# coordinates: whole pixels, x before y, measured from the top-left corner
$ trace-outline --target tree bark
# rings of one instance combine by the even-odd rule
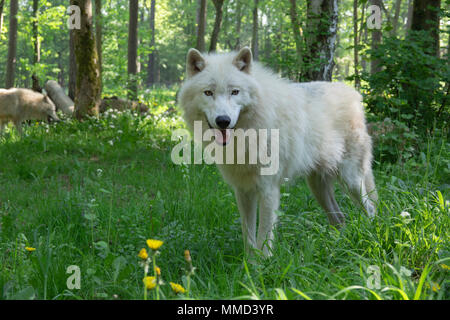
[[[139,0],[129,0],[129,21],[128,44],[128,96],[131,101],[137,99],[137,56],[138,34],[138,4]]]
[[[0,37],[2,32],[3,18],[3,12],[5,0],[0,0]]]
[[[155,84],[156,80],[156,59],[155,36],[155,22],[156,4],[156,0],[151,0],[150,15],[150,30],[152,34],[151,37],[151,41],[150,45],[152,50],[149,54],[148,58],[147,77],[147,85],[151,86],[151,85]]]
[[[77,67],[76,60],[74,45],[74,32],[73,30],[69,30],[69,38],[70,36],[69,43],[69,77],[68,92],[68,96],[73,100],[75,100],[76,90]]]
[[[353,2],[353,30],[354,38],[353,36],[354,54],[354,70],[355,84],[355,88],[358,89],[360,88],[360,81],[358,68],[359,64],[359,50],[358,45],[359,47],[358,28],[358,2],[359,1],[355,0]]]
[[[396,0],[395,5],[395,9],[393,23],[393,28],[392,33],[395,37],[397,34],[398,26],[399,22],[400,12],[402,0]]]
[[[241,34],[242,14],[242,0],[236,0],[236,39],[235,50],[240,50],[241,44],[241,39],[240,34]]]
[[[259,51],[258,30],[258,8],[259,0],[254,0],[253,13],[252,37],[251,50],[252,50],[253,58],[256,61],[260,60],[259,59]]]
[[[97,116],[100,103],[100,75],[94,30],[92,12],[92,0],[71,0],[71,4],[79,6],[81,10],[81,22],[80,29],[73,29],[74,46],[77,68],[77,75],[75,101],[75,117],[80,120],[88,116]]]
[[[214,5],[216,14],[215,15],[215,20],[213,32],[211,38],[209,52],[213,52],[216,51],[217,47],[218,39],[222,21],[223,13],[223,8],[224,0],[212,0]]]
[[[207,0],[198,0],[199,8],[198,6],[197,27],[197,38],[196,49],[200,51],[200,52],[204,52],[206,50],[205,37],[206,24],[207,12]]]
[[[36,73],[36,67],[37,69],[39,62],[40,64],[40,48],[39,29],[39,25],[38,21],[39,15],[39,0],[33,0],[33,22],[32,27],[33,31],[34,49],[34,71],[32,75],[32,90],[39,92],[43,91],[39,84],[39,79]]]
[[[290,0],[290,11],[291,23],[293,31],[295,41],[296,45],[297,60],[296,77],[297,81],[299,81],[301,77],[301,72],[303,68],[303,51],[302,40],[300,32],[300,24],[298,18],[297,9],[297,5],[296,0]]]
[[[18,23],[17,19],[18,7],[18,0],[10,0],[10,13],[9,32],[8,55],[7,59],[5,87],[8,88],[14,87],[15,77],[16,60],[17,46],[17,31]]]
[[[406,22],[405,29],[406,33],[408,33],[408,32],[411,28],[412,21],[413,11],[414,0],[409,0],[408,3],[407,20],[407,24]]]
[[[441,0],[414,0],[412,19],[411,30],[420,31],[428,31],[433,39],[432,45],[434,54],[439,57],[439,12]]]
[[[337,0],[313,0],[307,2],[307,58],[307,62],[309,66],[307,72],[307,78],[311,80],[332,81],[332,73],[334,66],[334,55],[336,47],[336,41],[338,17],[338,5]]]
[[[371,30],[371,48],[372,50],[376,50],[381,42],[382,36],[381,30],[376,29],[372,29],[374,30]],[[370,73],[374,74],[378,72],[382,70],[381,69],[379,59],[372,58],[371,60],[371,64]],[[380,9],[383,7],[382,0],[370,0],[371,5],[375,5],[379,7]]]
[[[74,103],[65,93],[63,89],[57,82],[53,80],[49,80],[45,85],[45,89],[51,99],[55,104],[57,108],[61,110],[64,113],[70,116],[74,113]]]
[[[103,24],[102,13],[102,0],[95,0],[95,20],[96,42],[96,47],[98,56],[98,60],[100,76],[100,90],[102,90],[102,69],[103,71],[102,62],[102,45],[103,27],[102,22]]]

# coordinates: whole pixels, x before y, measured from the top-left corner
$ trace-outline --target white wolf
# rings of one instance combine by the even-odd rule
[[[60,121],[55,111],[55,105],[48,96],[42,94],[28,89],[16,88],[11,89],[0,89],[0,130],[1,132],[8,121],[12,121],[20,134],[22,134],[21,123],[26,120],[46,120],[51,119],[55,121]]]
[[[279,169],[276,175],[260,175],[259,165],[237,164],[223,164],[218,167],[224,178],[234,189],[241,218],[245,247],[247,252],[254,248],[262,250],[265,255],[271,255],[273,231],[280,199],[280,186],[286,178],[305,176],[313,194],[326,213],[331,224],[338,226],[344,224],[344,217],[335,199],[333,183],[337,177],[354,200],[361,204],[370,216],[375,215],[377,198],[371,166],[372,156],[371,139],[367,132],[361,96],[358,92],[342,83],[316,82],[297,84],[279,77],[253,60],[251,50],[247,46],[237,53],[203,54],[194,49],[190,49],[187,56],[187,78],[179,92],[179,101],[188,127],[192,130],[194,121],[203,121],[203,128],[213,127],[223,134],[216,135],[216,142],[226,144],[230,138],[229,129],[279,129]],[[259,227],[256,235],[257,207],[259,207]]]

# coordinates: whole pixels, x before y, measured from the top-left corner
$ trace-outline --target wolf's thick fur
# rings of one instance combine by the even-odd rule
[[[247,248],[257,248],[269,256],[273,235],[273,228],[276,221],[275,210],[279,207],[280,195],[280,186],[285,178],[304,176],[314,196],[326,212],[330,223],[341,226],[345,221],[334,196],[333,183],[337,177],[353,199],[363,206],[370,216],[374,216],[377,197],[371,166],[372,157],[371,139],[367,132],[360,93],[342,83],[316,82],[296,84],[281,78],[259,64],[253,61],[250,49],[244,48],[239,52],[203,55],[193,48],[189,51],[187,59],[187,78],[179,93],[179,100],[188,127],[192,130],[194,121],[203,121],[203,128],[210,126],[219,129],[216,120],[218,116],[227,116],[230,120],[228,128],[257,129],[279,129],[279,169],[277,174],[269,176],[260,175],[258,165],[227,164],[217,165],[225,180],[234,187],[237,202],[241,217],[243,234]],[[259,228],[256,236],[257,206],[259,206]]]
[[[47,120],[49,117],[56,121],[60,121],[55,112],[55,106],[48,96],[42,94],[28,89],[16,88],[10,89],[0,89],[0,130],[1,132],[8,121],[12,121],[20,134],[22,134],[21,123],[26,120]]]

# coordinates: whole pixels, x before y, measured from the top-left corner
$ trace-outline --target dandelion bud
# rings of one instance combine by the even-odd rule
[[[189,250],[185,250],[184,253],[185,258],[186,262],[191,263],[192,259],[191,261],[191,258]]]

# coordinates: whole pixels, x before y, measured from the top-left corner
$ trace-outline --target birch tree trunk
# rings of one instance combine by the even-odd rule
[[[9,32],[8,51],[6,71],[6,75],[5,88],[9,88],[14,87],[15,77],[16,60],[17,46],[17,31],[18,23],[17,19],[18,7],[18,0],[10,0],[10,13]]]
[[[332,72],[335,64],[334,57],[336,46],[336,41],[338,17],[338,0],[312,0],[307,2],[307,64],[308,62],[307,79],[317,81],[332,81]]]

